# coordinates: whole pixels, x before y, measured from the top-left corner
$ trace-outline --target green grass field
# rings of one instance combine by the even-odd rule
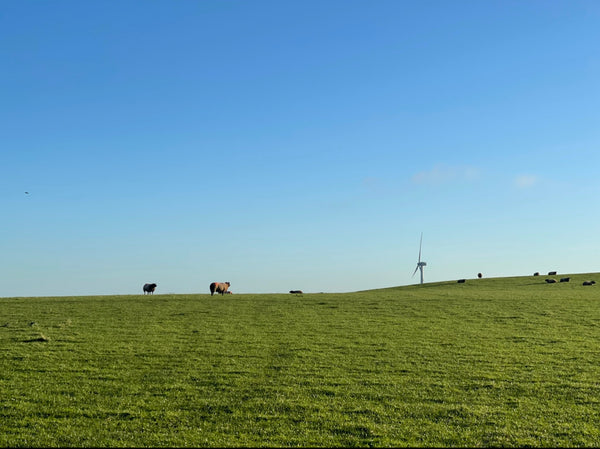
[[[140,447],[149,446],[318,446],[322,447],[447,446],[487,447],[492,446],[600,446],[600,285],[581,286],[583,279],[600,279],[599,273],[571,275],[571,283],[545,284],[545,276],[467,280],[465,284],[445,282],[342,294],[289,294],[179,295],[22,298],[0,298],[0,446],[48,446]]]

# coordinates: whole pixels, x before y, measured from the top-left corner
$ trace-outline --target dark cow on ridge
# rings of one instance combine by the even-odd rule
[[[532,275],[534,276],[538,276],[541,274],[538,272],[536,272]]]
[[[303,291],[301,290],[290,290],[290,292],[288,293],[293,294],[303,294]]]
[[[550,276],[555,275],[558,273],[555,271],[552,271],[548,272],[549,277]]]
[[[146,283],[145,285],[144,283],[143,290],[144,294],[148,293],[149,294],[153,294],[157,286],[157,284],[155,283],[149,284],[151,283]]]
[[[220,294],[222,295],[226,293],[230,285],[230,282],[214,282],[210,284],[210,289],[211,295],[212,297],[215,292]]]
[[[482,273],[478,273],[477,277],[478,275],[478,279],[479,277],[481,280],[482,276]]]
[[[465,283],[466,279],[460,279],[456,281],[458,282],[456,283]]]
[[[586,286],[590,286],[595,284],[595,281],[584,281],[582,285]]]
[[[560,280],[561,284],[563,282],[568,282],[570,281],[570,277],[564,277],[566,278],[561,278]]]
[[[557,282],[556,279],[555,279],[549,278],[551,279],[545,279],[545,282],[548,283],[555,283]]]

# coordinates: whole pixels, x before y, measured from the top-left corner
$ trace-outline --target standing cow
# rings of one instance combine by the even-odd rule
[[[144,294],[148,293],[149,294],[153,294],[157,286],[156,282],[151,284],[147,283],[145,285],[144,283],[143,290]]]
[[[230,282],[214,282],[210,284],[210,289],[211,295],[212,297],[215,292],[220,294],[222,295],[226,293],[227,292],[230,285]]]

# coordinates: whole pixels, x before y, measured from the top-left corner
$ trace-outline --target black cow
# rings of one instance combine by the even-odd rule
[[[290,290],[290,292],[288,293],[293,294],[303,294],[303,291],[301,290]]]
[[[549,277],[550,276],[555,275],[558,273],[555,271],[552,271],[548,272]]]
[[[536,272],[532,275],[534,276],[538,276],[541,274],[538,272]]]
[[[482,273],[478,273],[477,277],[481,279],[482,277]]]
[[[156,282],[151,284],[147,283],[148,284],[144,284],[143,289],[144,294],[148,293],[149,294],[153,294],[157,286]]]
[[[458,282],[456,283],[465,283],[466,279],[460,279],[456,281]]]
[[[566,278],[561,278],[560,280],[561,284],[563,282],[568,282],[570,281],[570,277],[564,277]]]
[[[551,279],[545,279],[545,282],[548,283],[555,283],[557,282],[556,279],[555,279],[549,278]]]
[[[593,281],[584,281],[582,285],[586,286],[590,286],[595,284],[597,282]]]

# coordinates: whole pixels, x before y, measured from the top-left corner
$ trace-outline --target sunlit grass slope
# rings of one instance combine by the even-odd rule
[[[120,296],[0,299],[0,446],[511,446],[600,446],[600,285],[581,286],[583,280],[600,278],[600,274],[573,274],[569,283],[545,284],[545,276],[467,280],[465,284],[446,282],[341,294],[284,294]]]

